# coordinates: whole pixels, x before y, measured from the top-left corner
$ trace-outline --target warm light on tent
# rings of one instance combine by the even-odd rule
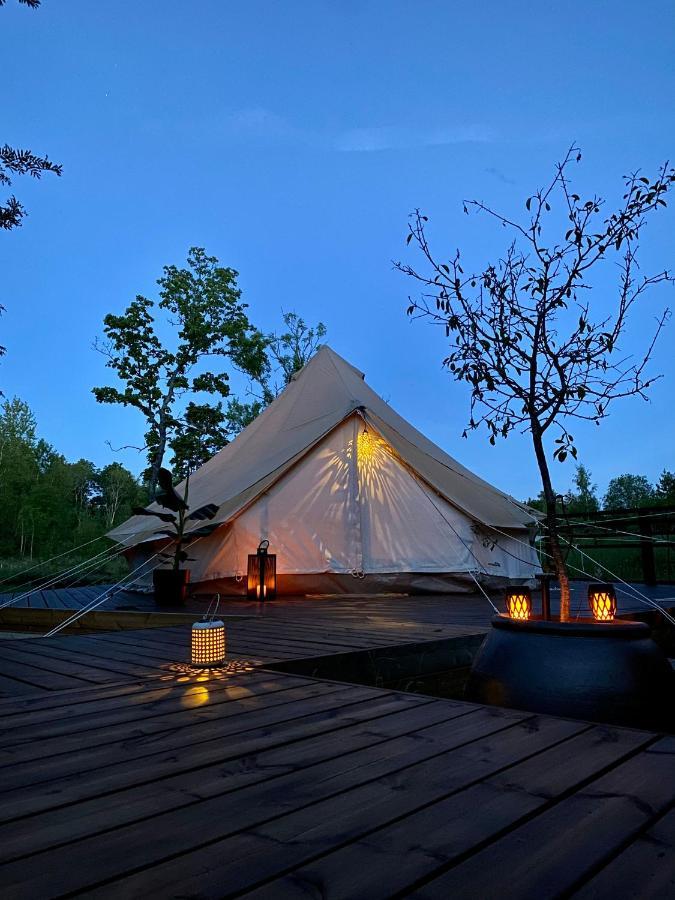
[[[531,615],[532,607],[531,594],[529,589],[525,588],[508,588],[506,591],[506,604],[509,617],[513,619],[522,620],[529,620]]]
[[[248,554],[247,584],[247,596],[262,601],[273,599],[276,594],[276,555],[268,553],[269,541],[263,539],[259,545],[256,554]]]
[[[588,586],[588,600],[591,611],[594,617],[597,621],[606,622],[614,620],[617,608],[616,594],[613,585],[609,583],[595,583]]]
[[[224,662],[226,654],[226,636],[224,622],[220,620],[195,622],[192,627],[191,648],[191,660],[193,666],[206,668],[220,665]]]
[[[371,463],[376,453],[377,446],[376,441],[365,426],[363,431],[358,434],[358,457],[360,462],[365,463]]]

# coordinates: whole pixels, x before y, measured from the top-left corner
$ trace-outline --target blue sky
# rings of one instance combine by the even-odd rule
[[[90,348],[107,311],[121,311],[137,292],[151,295],[163,264],[183,262],[190,245],[200,245],[236,270],[253,319],[266,329],[278,326],[281,308],[327,323],[331,346],[364,371],[372,386],[420,429],[477,473],[521,498],[538,491],[537,473],[527,438],[515,436],[490,448],[483,434],[460,438],[468,413],[468,393],[440,369],[445,343],[436,330],[406,321],[404,306],[412,285],[392,269],[391,259],[417,260],[405,244],[407,214],[418,205],[427,212],[438,249],[462,248],[465,259],[481,267],[504,247],[505,236],[485,219],[462,216],[462,198],[476,197],[515,215],[572,140],[583,148],[584,160],[577,172],[580,191],[620,198],[620,175],[639,166],[648,172],[675,153],[675,5],[668,1],[626,2],[442,2],[438,0],[273,0],[166,2],[46,0],[36,12],[10,1],[0,11],[0,37],[3,49],[2,141],[48,155],[65,166],[63,177],[13,185],[30,212],[22,228],[0,235],[1,301],[7,308],[0,331],[9,353],[0,365],[0,387],[26,400],[37,414],[41,433],[69,458],[87,457],[102,465],[116,457],[138,472],[142,462],[132,450],[114,456],[106,444],[138,444],[144,425],[133,411],[96,405],[90,387],[109,382],[102,358]],[[666,376],[653,390],[651,403],[625,401],[602,427],[575,429],[580,454],[603,491],[610,477],[629,470],[657,478],[663,467],[675,469],[674,320],[657,348],[654,369]],[[675,267],[674,214],[670,209],[656,218],[643,240],[643,267]],[[663,288],[652,295],[637,318],[631,340],[639,348],[661,306],[675,304],[673,292]],[[600,285],[593,303],[608,303],[611,280]],[[571,482],[572,467],[565,465],[555,479],[562,489]]]

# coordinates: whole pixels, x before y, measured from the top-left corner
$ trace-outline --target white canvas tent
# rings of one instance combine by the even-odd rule
[[[254,553],[261,539],[270,541],[270,552],[276,553],[279,592],[298,593],[475,589],[474,576],[483,581],[527,580],[540,570],[531,540],[537,523],[532,511],[471,473],[404,420],[366,384],[363,374],[326,346],[317,353],[276,400],[230,444],[190,476],[189,505],[194,509],[211,502],[219,508],[205,535],[203,521],[193,525],[199,531],[190,550],[191,581],[203,584],[205,590],[244,594],[248,553]],[[136,516],[114,529],[108,536],[128,548],[133,566],[155,554],[160,544],[157,520]]]

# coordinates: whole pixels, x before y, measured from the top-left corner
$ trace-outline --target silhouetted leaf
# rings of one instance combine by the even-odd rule
[[[192,512],[187,516],[187,520],[210,520],[215,516],[219,508],[217,504],[209,503]]]
[[[175,516],[169,513],[164,513],[144,508],[145,507],[135,507],[131,509],[134,515],[145,516],[154,516],[165,522],[174,523],[176,520]]]
[[[187,505],[183,497],[178,494],[173,486],[173,478],[171,472],[164,468],[160,468],[158,475],[158,482],[160,489],[157,494],[155,499],[158,504],[175,512],[187,509]]]

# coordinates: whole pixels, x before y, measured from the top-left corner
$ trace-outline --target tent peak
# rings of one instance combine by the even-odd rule
[[[327,344],[323,344],[303,367],[291,377],[291,381],[296,381],[314,368],[323,365],[331,365],[336,369],[339,375],[340,370],[347,370],[356,375],[361,379],[365,381],[365,374],[359,369],[350,363]]]

